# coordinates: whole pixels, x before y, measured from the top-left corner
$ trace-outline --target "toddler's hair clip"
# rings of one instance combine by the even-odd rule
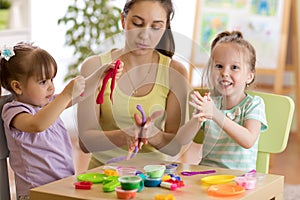
[[[7,46],[5,44],[4,47],[0,49],[0,57],[5,59],[5,60],[9,61],[9,59],[15,55],[15,53],[13,49],[13,46],[9,47],[5,47]]]

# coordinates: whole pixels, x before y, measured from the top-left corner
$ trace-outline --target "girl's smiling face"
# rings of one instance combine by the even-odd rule
[[[125,31],[126,37],[126,46],[127,50],[135,52],[141,54],[145,51],[154,49],[159,42],[164,32],[166,27],[167,15],[166,11],[159,2],[145,1],[139,1],[134,4],[126,16],[122,15],[122,25]]]
[[[245,96],[244,92],[246,85],[252,81],[254,77],[254,73],[250,71],[249,63],[245,62],[248,55],[245,55],[245,51],[241,50],[238,44],[231,43],[220,43],[214,48],[212,56],[212,61],[213,61],[211,74],[214,87],[222,96],[233,97],[239,99]]]

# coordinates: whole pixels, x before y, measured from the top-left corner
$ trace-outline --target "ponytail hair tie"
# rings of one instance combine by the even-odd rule
[[[15,55],[15,53],[13,47],[14,46],[8,47],[7,48],[5,44],[4,47],[0,49],[0,57],[6,59],[4,60],[9,61],[9,59]]]

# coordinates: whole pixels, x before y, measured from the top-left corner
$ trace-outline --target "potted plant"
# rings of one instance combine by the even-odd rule
[[[9,13],[9,9],[11,5],[11,4],[10,0],[0,0],[0,30],[3,30],[7,28],[7,25]]]
[[[68,71],[64,79],[65,81],[69,79],[74,77],[79,74],[79,67],[83,60],[87,57],[92,54],[100,53],[102,52],[96,52],[98,47],[104,40],[113,36],[121,31],[120,24],[120,17],[121,9],[117,7],[112,5],[112,0],[74,0],[72,4],[68,8],[66,13],[63,17],[58,20],[58,24],[64,24],[67,26],[66,35],[65,33],[66,38],[65,45],[69,46],[74,47],[74,62],[68,66]]]

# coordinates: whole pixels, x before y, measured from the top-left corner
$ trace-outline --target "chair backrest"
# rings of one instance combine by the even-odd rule
[[[264,92],[254,91],[247,91],[250,95],[255,96],[253,95],[259,96],[264,99],[265,104],[266,116],[268,124],[268,129],[260,135],[258,147],[258,153],[256,167],[256,171],[263,173],[268,173],[269,171],[270,153],[279,153],[285,150],[288,140],[294,112],[295,106],[294,101],[290,97],[283,95],[273,94]],[[200,144],[203,142],[203,131],[200,130],[194,138],[194,142]],[[205,90],[203,89],[195,89],[203,94]],[[193,110],[190,105],[190,117]]]
[[[283,95],[274,94],[262,92],[254,91],[247,92],[252,95],[257,95],[264,99],[265,105],[266,114],[268,125],[268,129],[260,135],[258,150],[257,164],[256,164],[258,172],[267,173],[269,172],[269,168],[270,154],[273,153],[273,154],[282,152],[286,148],[290,132],[295,106],[294,101],[290,97]]]
[[[7,159],[9,155],[9,151],[7,145],[5,133],[3,123],[2,117],[1,117],[0,126],[0,178],[0,200],[9,200],[11,199],[10,194],[10,187],[8,174]],[[8,102],[11,101],[12,97],[11,95],[7,95],[5,96],[1,96],[0,99],[0,116],[1,116],[2,112],[3,105]]]

